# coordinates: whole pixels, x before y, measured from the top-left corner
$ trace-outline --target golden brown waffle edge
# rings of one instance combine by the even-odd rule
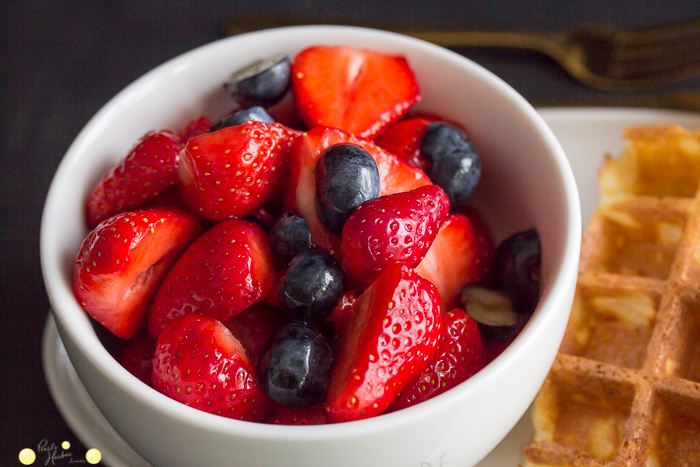
[[[524,448],[526,467],[554,466],[559,467],[635,467],[700,466],[700,130],[691,132],[680,127],[660,125],[628,128],[623,135],[627,143],[619,157],[605,156],[599,175],[601,202],[584,233],[576,294],[565,336],[554,364],[533,406],[533,422],[536,433],[532,443]]]

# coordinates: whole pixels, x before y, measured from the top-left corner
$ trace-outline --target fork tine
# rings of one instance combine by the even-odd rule
[[[688,21],[679,22],[645,28],[622,30],[615,31],[613,34],[615,41],[621,44],[632,45],[642,45],[647,44],[678,41],[689,36],[697,36],[700,32],[700,19]]]
[[[634,30],[594,30],[588,33],[594,35],[601,44],[596,53],[595,47],[588,47],[591,52],[587,56],[587,64],[594,71],[610,78],[626,80],[650,77],[655,75],[676,73],[680,69],[696,64],[700,59],[700,20],[664,26]]]

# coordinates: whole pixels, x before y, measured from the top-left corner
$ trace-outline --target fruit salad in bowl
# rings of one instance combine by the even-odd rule
[[[140,78],[111,100],[83,129],[61,163],[49,192],[42,221],[42,266],[59,333],[82,382],[115,430],[152,465],[398,465],[473,465],[503,438],[532,401],[553,360],[564,331],[575,285],[580,237],[580,215],[575,183],[561,148],[532,107],[498,78],[462,57],[428,43],[385,32],[357,28],[317,26],[267,30],[217,42],[175,58]]]

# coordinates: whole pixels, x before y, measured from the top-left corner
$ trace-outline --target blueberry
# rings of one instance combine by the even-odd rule
[[[380,195],[380,183],[378,167],[375,161],[369,153],[361,147],[351,144],[338,144],[328,148],[324,154],[318,159],[315,168],[316,192],[316,205],[318,214],[321,221],[330,231],[337,235],[341,235],[344,223],[356,208],[361,204]]]
[[[328,254],[317,249],[307,249],[298,254],[290,261],[288,269],[280,281],[278,291],[278,298],[281,307],[292,320],[299,320],[311,323],[318,323],[327,318],[339,302],[344,292],[344,273],[339,263]]]
[[[494,280],[497,286],[509,292],[514,301],[514,307],[517,312],[528,314],[533,312],[537,305],[539,298],[540,281],[541,247],[538,233],[534,228],[517,232],[506,239],[498,246],[494,256],[493,267]]]
[[[270,106],[280,101],[289,88],[291,81],[291,62],[288,56],[280,54],[268,58],[259,60],[235,72],[229,81],[223,85],[231,97],[238,102],[244,104]]]
[[[234,112],[217,123],[212,126],[209,131],[211,132],[219,130],[223,128],[239,125],[247,121],[255,121],[267,123],[275,123],[275,121],[263,107],[256,106]]]
[[[281,260],[288,262],[295,256],[302,251],[312,247],[311,234],[306,220],[297,213],[293,211],[288,211],[283,214],[275,223],[269,233],[269,243],[272,253]]]
[[[434,183],[441,187],[448,196],[451,206],[458,206],[462,204],[469,198],[479,182],[481,174],[481,164],[480,157],[473,143],[462,130],[453,125],[443,122],[432,122],[427,128],[421,146],[421,152],[431,160],[431,164],[428,170],[428,175]]]
[[[304,324],[293,322],[282,328],[274,335],[267,349],[261,354],[256,371],[258,384],[277,403],[290,407],[309,407],[324,400],[330,377],[330,369],[333,359],[333,353],[326,339],[321,334]]]

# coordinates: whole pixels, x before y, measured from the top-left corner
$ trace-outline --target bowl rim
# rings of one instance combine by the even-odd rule
[[[83,127],[64,155],[53,177],[45,202],[41,220],[40,243],[42,273],[54,316],[60,325],[59,329],[67,333],[80,352],[111,381],[134,398],[182,422],[202,429],[231,434],[244,438],[271,439],[290,441],[312,438],[322,440],[338,439],[363,433],[380,432],[427,416],[438,405],[450,405],[467,396],[479,385],[486,384],[507,366],[511,356],[520,351],[559,310],[553,309],[558,297],[565,295],[575,281],[577,274],[581,234],[581,214],[577,188],[573,173],[562,148],[551,130],[533,107],[511,87],[494,74],[464,56],[425,41],[390,32],[352,26],[313,25],[284,27],[253,32],[222,39],[203,45],[170,59],[136,79],[110,99]],[[564,243],[563,259],[552,272],[553,282],[543,291],[538,309],[516,339],[492,362],[471,378],[451,390],[413,407],[368,419],[320,426],[289,426],[244,422],[206,413],[186,406],[151,389],[123,368],[100,343],[95,335],[77,333],[65,320],[78,311],[83,312],[72,294],[72,288],[62,280],[60,261],[51,241],[50,225],[57,225],[52,220],[52,208],[57,202],[59,189],[82,147],[89,143],[111,113],[117,110],[126,96],[136,92],[146,84],[162,78],[197,55],[222,47],[233,47],[238,43],[270,35],[309,34],[360,34],[400,48],[416,49],[452,63],[477,77],[505,99],[509,100],[534,128],[550,151],[550,156],[562,178],[567,218],[564,223],[567,227]]]

